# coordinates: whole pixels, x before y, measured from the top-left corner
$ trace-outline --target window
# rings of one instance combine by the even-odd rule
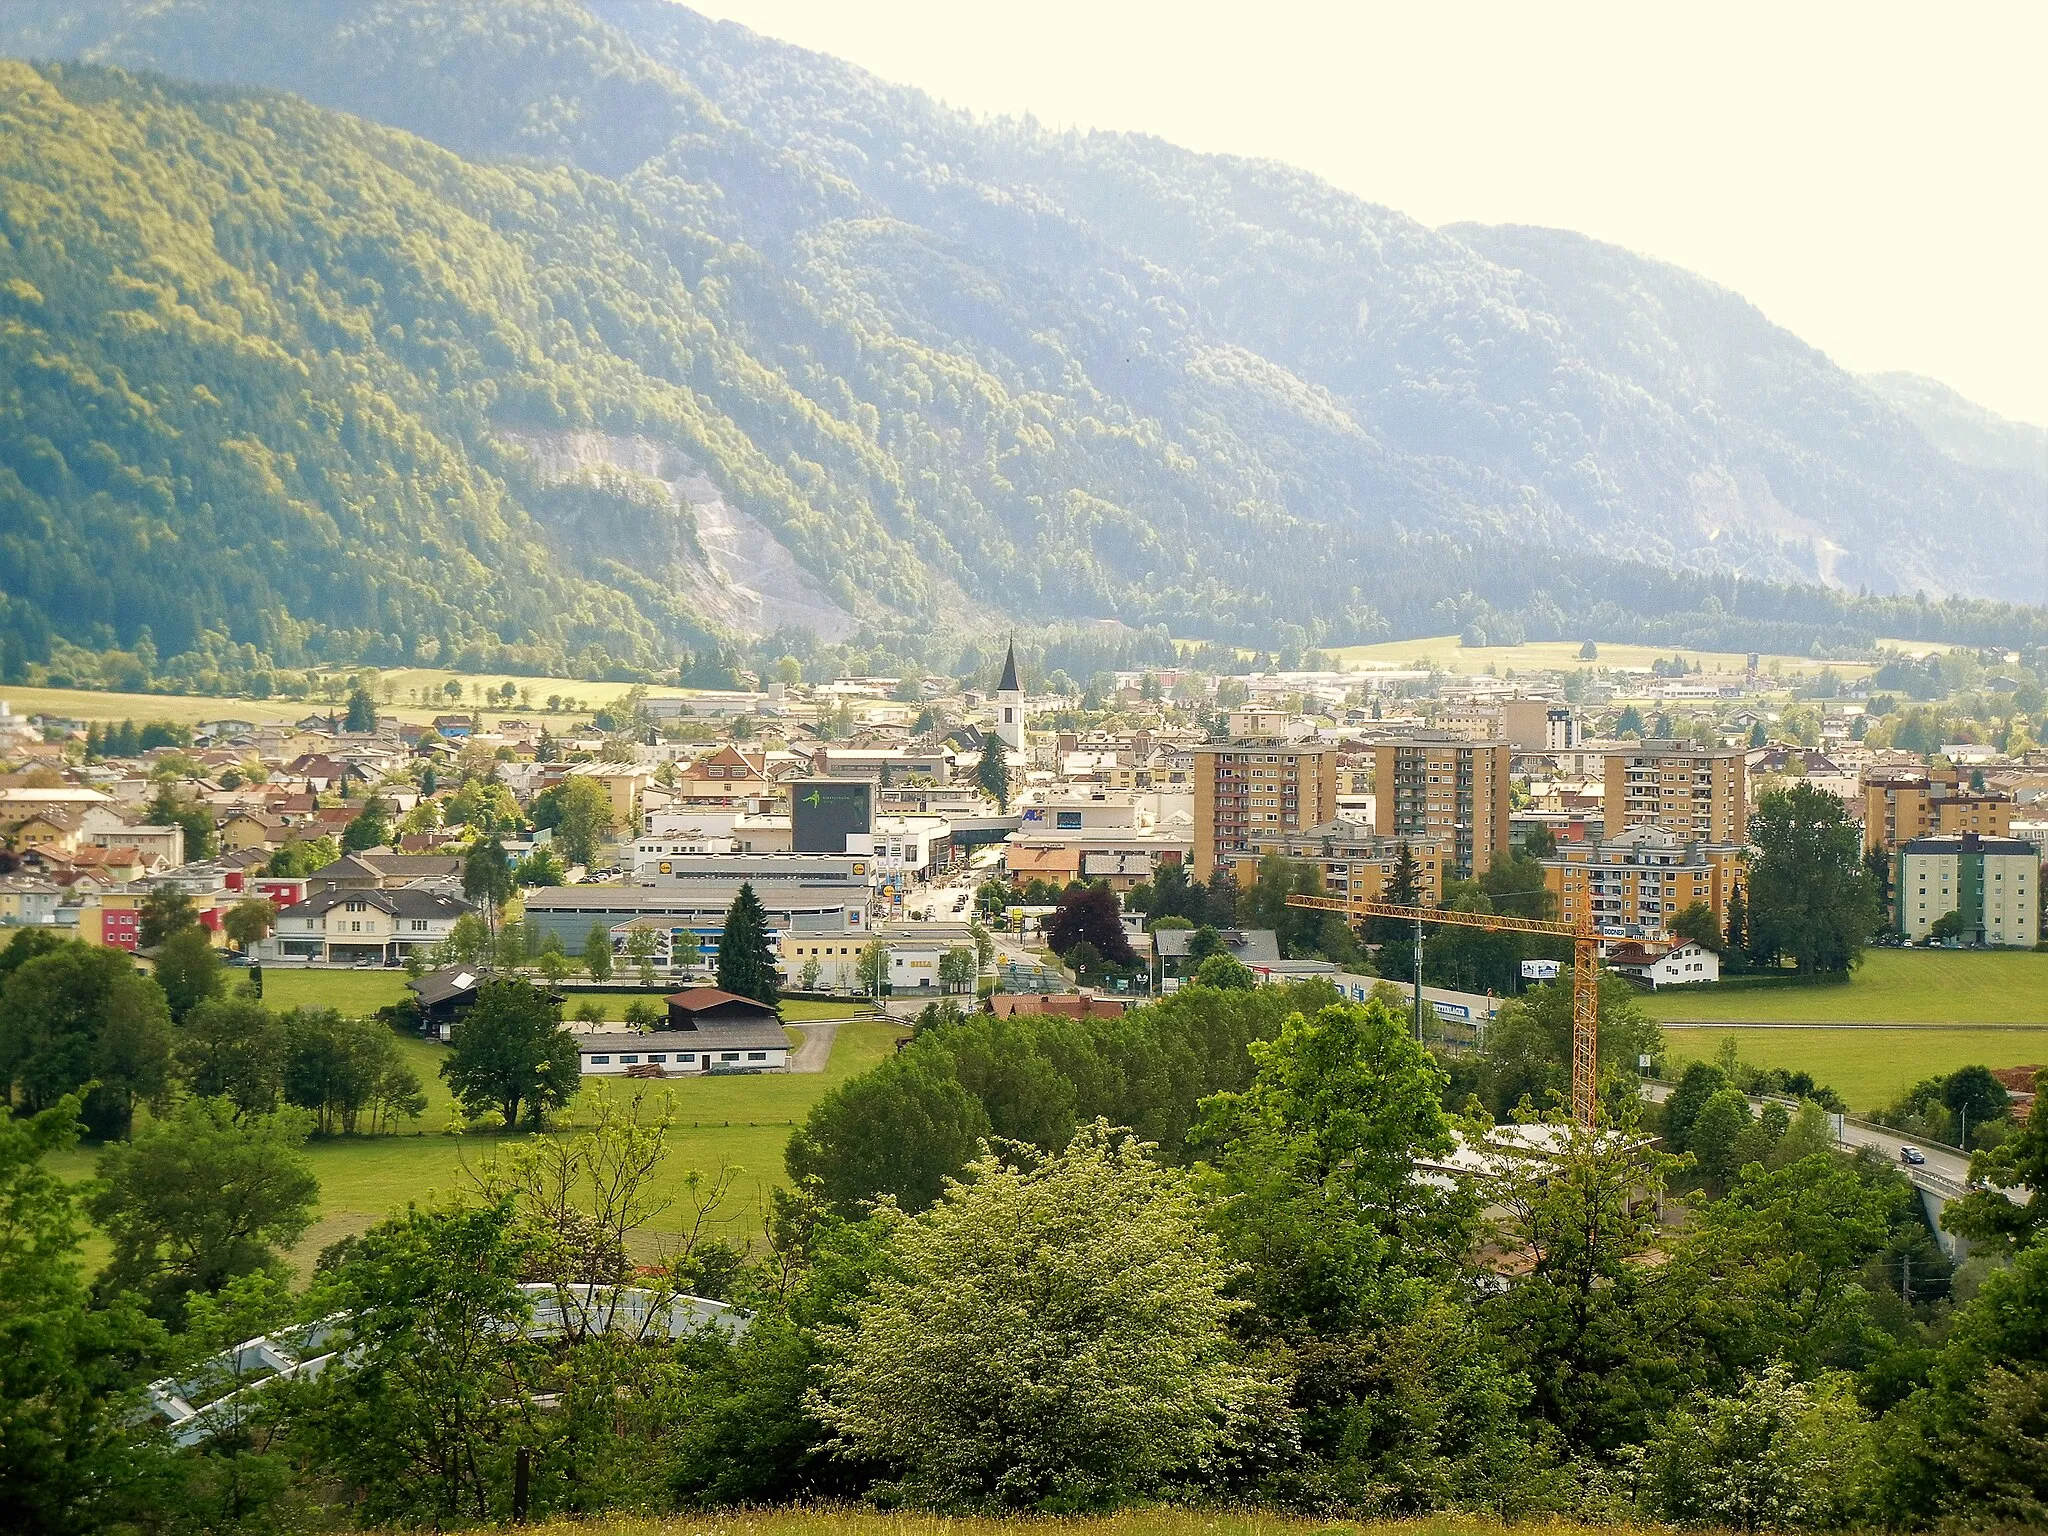
[[[720,1055],[720,1061],[736,1061],[740,1059],[740,1054],[737,1052],[725,1052]]]
[[[694,1063],[697,1059],[695,1053],[682,1053],[678,1058],[679,1062],[687,1064]]]
[[[764,1051],[748,1052],[746,1059],[750,1061],[765,1061],[768,1054]]]
[[[593,1065],[606,1065],[610,1063],[610,1059],[609,1055],[593,1055],[587,1058],[588,1062]]]
[[[637,1055],[629,1054],[619,1056],[619,1061],[621,1065],[637,1064],[639,1059]]]
[[[651,1054],[647,1057],[648,1063],[665,1063],[668,1059],[666,1054]]]

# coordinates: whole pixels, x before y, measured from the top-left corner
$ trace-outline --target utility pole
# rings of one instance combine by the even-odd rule
[[[1573,943],[1572,1116],[1580,1125],[1591,1129],[1597,1118],[1598,1021],[1599,1003],[1599,941],[1588,917],[1573,924],[1495,914],[1416,908],[1398,904],[1290,894],[1286,906],[1342,914],[1351,922],[1374,917],[1416,922],[1414,995],[1418,1041],[1423,1037],[1422,924],[1433,923],[1569,937]]]
[[[1414,1010],[1416,1035],[1418,1046],[1424,1043],[1423,953],[1424,936],[1422,919],[1418,917],[1415,924],[1414,941]]]

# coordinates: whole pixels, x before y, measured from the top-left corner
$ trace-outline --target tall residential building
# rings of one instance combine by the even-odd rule
[[[1929,835],[1910,839],[1896,853],[1894,919],[1899,932],[1910,941],[1923,940],[1934,923],[1952,912],[1959,916],[1962,928],[1956,937],[1965,944],[2032,948],[2039,939],[2039,894],[2042,866],[2033,844],[2021,840],[1966,832],[1952,835]]]
[[[1610,836],[1638,826],[1652,826],[1693,841],[1742,845],[1748,836],[1747,781],[1744,752],[1738,748],[1694,747],[1669,739],[1648,739],[1624,744],[1605,758],[1604,824]]]
[[[1699,843],[1656,827],[1640,825],[1597,844],[1561,843],[1555,855],[1542,861],[1548,887],[1558,899],[1559,917],[1569,924],[1589,915],[1595,930],[1610,937],[1666,939],[1671,918],[1695,902],[1706,904],[1725,929],[1727,901],[1741,880],[1741,847],[1735,843]]]
[[[1442,879],[1453,872],[1451,843],[1427,839],[1412,841],[1376,837],[1355,821],[1343,820],[1294,832],[1253,835],[1249,849],[1220,856],[1230,865],[1240,885],[1248,886],[1255,881],[1258,862],[1270,853],[1317,866],[1326,895],[1355,904],[1387,900],[1386,887],[1394,878],[1401,849],[1406,846],[1415,864],[1420,904],[1431,908],[1440,905]]]
[[[1863,781],[1865,850],[1892,853],[1919,837],[1971,834],[2001,838],[2011,836],[2013,802],[2007,795],[1964,789],[1958,768],[1875,768],[1866,773]]]
[[[1374,830],[1381,837],[1418,842],[1429,839],[1450,844],[1453,876],[1472,879],[1489,869],[1494,858],[1507,852],[1509,837],[1509,770],[1512,748],[1504,741],[1473,742],[1445,733],[1430,732],[1378,742],[1373,746],[1375,777]]]
[[[1227,854],[1249,850],[1254,837],[1274,835],[1320,825],[1335,819],[1340,753],[1336,746],[1274,739],[1244,739],[1195,747],[1194,876],[1206,881]]]

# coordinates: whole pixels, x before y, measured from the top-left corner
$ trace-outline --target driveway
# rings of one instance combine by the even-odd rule
[[[784,1026],[799,1032],[800,1042],[789,1058],[789,1071],[795,1073],[822,1073],[830,1058],[840,1020],[794,1023]]]

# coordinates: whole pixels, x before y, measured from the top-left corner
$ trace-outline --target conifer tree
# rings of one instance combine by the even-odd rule
[[[773,1006],[779,997],[774,955],[769,943],[765,911],[750,883],[744,883],[728,910],[717,950],[716,980],[720,990]]]
[[[976,769],[976,781],[979,787],[993,799],[1001,810],[1007,811],[1010,789],[1007,749],[1000,737],[991,732],[984,735],[980,761]]]

